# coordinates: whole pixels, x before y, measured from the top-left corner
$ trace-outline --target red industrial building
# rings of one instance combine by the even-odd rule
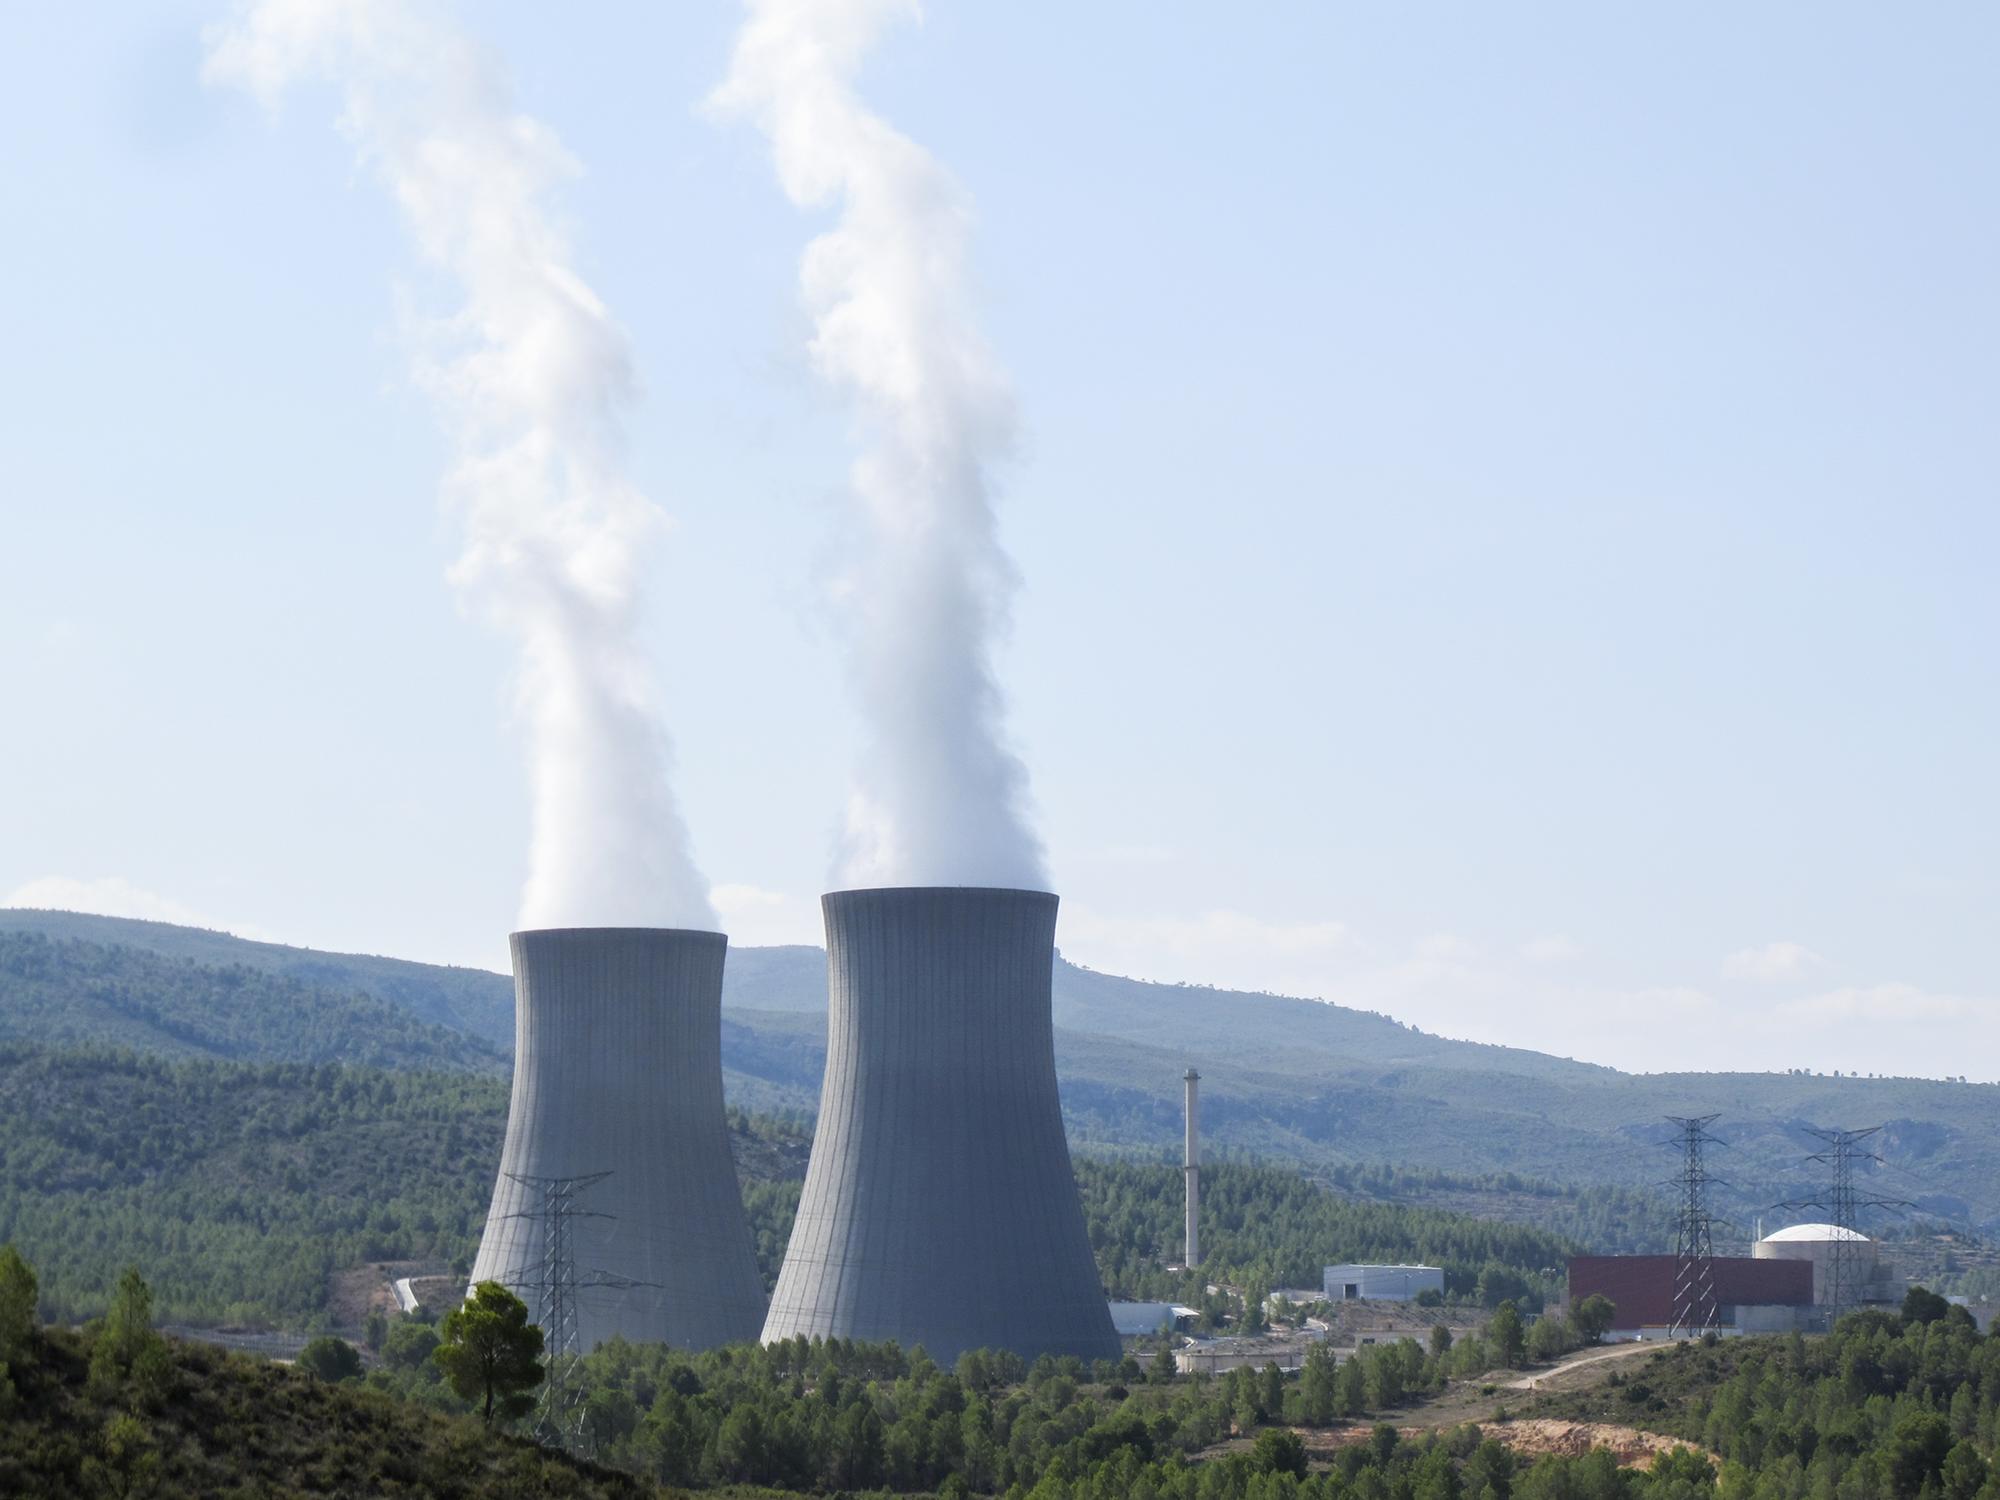
[[[1810,1262],[1716,1256],[1712,1262],[1718,1321],[1725,1332],[1774,1332],[1804,1326],[1812,1314],[1815,1294]],[[1661,1337],[1673,1323],[1677,1260],[1673,1255],[1645,1256],[1581,1256],[1568,1262],[1568,1301],[1571,1306],[1592,1295],[1603,1295],[1616,1306],[1613,1337]]]

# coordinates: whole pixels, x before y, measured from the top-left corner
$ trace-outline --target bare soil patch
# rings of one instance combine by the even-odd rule
[[[1659,1456],[1680,1447],[1703,1451],[1687,1441],[1626,1426],[1544,1419],[1516,1419],[1480,1424],[1484,1436],[1499,1442],[1521,1457],[1531,1459],[1550,1454],[1577,1458],[1595,1448],[1609,1449],[1623,1468],[1648,1469]],[[1311,1457],[1325,1462],[1342,1449],[1369,1443],[1373,1424],[1319,1430],[1295,1429]],[[1435,1424],[1398,1426],[1399,1436],[1406,1440],[1419,1440],[1437,1429]],[[1704,1454],[1714,1464],[1714,1455]]]
[[[398,1310],[392,1286],[394,1279],[409,1276],[434,1275],[444,1269],[440,1263],[428,1261],[392,1261],[366,1264],[335,1270],[328,1279],[328,1316],[336,1328],[357,1333],[370,1310],[378,1310],[393,1316]]]
[[[1536,1457],[1547,1454],[1576,1457],[1600,1447],[1612,1451],[1622,1468],[1649,1469],[1659,1456],[1683,1447],[1702,1454],[1714,1465],[1720,1460],[1686,1440],[1619,1425],[1540,1419],[1521,1419],[1482,1428],[1487,1436],[1497,1440],[1522,1457]]]

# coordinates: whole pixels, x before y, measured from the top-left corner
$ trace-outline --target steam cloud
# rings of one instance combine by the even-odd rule
[[[416,371],[456,437],[459,455],[444,490],[466,539],[450,577],[465,602],[516,641],[520,655],[516,700],[528,737],[534,829],[521,925],[717,925],[667,780],[669,749],[650,669],[637,638],[640,557],[663,517],[624,475],[620,423],[633,391],[624,335],[577,272],[547,200],[576,167],[547,127],[515,111],[493,62],[422,0],[258,0],[211,36],[206,77],[247,87],[269,105],[303,76],[329,78],[344,95],[343,128],[394,197],[423,260],[456,280],[464,304],[425,340]]]
[[[968,289],[969,204],[965,192],[932,156],[865,108],[852,78],[885,21],[918,9],[910,0],[749,0],[728,78],[710,100],[715,109],[753,119],[770,142],[783,189],[799,207],[840,204],[837,226],[810,242],[802,260],[801,288],[815,327],[810,352],[821,375],[853,400],[870,441],[852,476],[869,525],[862,559],[842,590],[853,678],[868,738],[849,806],[841,880],[848,885],[969,884],[1047,888],[1042,851],[1024,816],[1026,769],[1005,743],[1005,704],[990,657],[1016,577],[997,539],[991,492],[993,470],[1011,446],[1014,403],[1006,379],[977,330]]]

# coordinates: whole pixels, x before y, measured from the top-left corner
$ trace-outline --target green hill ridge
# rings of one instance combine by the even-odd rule
[[[2000,1087],[1935,1080],[1734,1073],[1631,1074],[1530,1051],[1440,1038],[1379,1015],[1320,1001],[1126,979],[1058,961],[1054,993],[1058,1068],[1073,1142],[1085,1147],[1152,1156],[1171,1150],[1180,1130],[1180,1075],[1191,1062],[1204,1073],[1204,1135],[1211,1151],[1289,1160],[1317,1169],[1373,1161],[1465,1174],[1510,1173],[1555,1183],[1653,1185],[1670,1171],[1663,1115],[1719,1113],[1727,1148],[1716,1157],[1720,1203],[1744,1233],[1766,1205],[1809,1195],[1816,1186],[1807,1126],[1885,1124],[1869,1195],[1914,1201],[1927,1213],[1978,1226],[2000,1224]],[[498,1050],[511,1043],[511,982],[500,974],[257,943],[173,925],[74,914],[0,910],[0,931],[150,953],[206,968],[236,966],[340,995],[363,995]],[[763,1111],[813,1111],[824,1061],[824,954],[815,947],[733,948],[726,971],[723,1058],[731,1102]],[[120,1040],[94,1029],[87,982],[75,984],[70,1032],[90,1040]],[[0,1016],[15,1005],[15,986],[0,969]],[[35,1001],[45,1015],[62,1008],[51,991]]]

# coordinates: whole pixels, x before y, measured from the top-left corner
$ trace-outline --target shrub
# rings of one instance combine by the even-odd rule
[[[1305,1477],[1308,1466],[1307,1453],[1302,1440],[1295,1432],[1281,1428],[1269,1428],[1260,1433],[1251,1451],[1252,1465],[1262,1473],[1285,1473],[1301,1479]]]
[[[316,1338],[307,1343],[297,1358],[298,1366],[313,1375],[330,1383],[359,1379],[363,1373],[363,1363],[357,1349],[343,1339],[328,1335]]]

